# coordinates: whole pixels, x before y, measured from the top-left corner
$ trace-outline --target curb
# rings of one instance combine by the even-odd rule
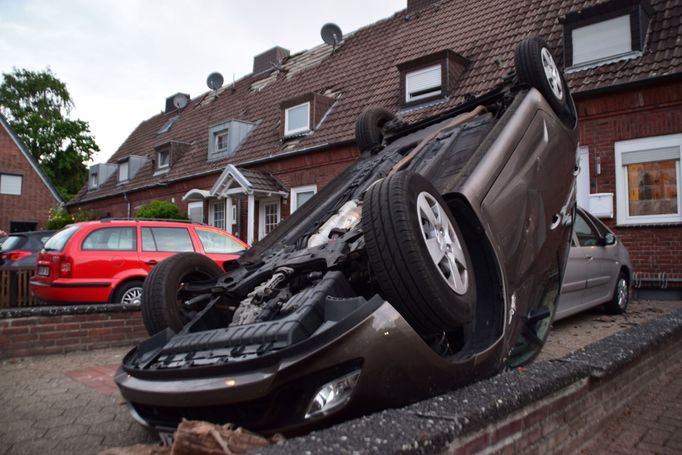
[[[574,390],[590,390],[590,380],[598,380],[614,375],[665,343],[674,343],[682,337],[682,309],[606,338],[559,359],[534,364],[527,368],[509,371],[463,388],[398,409],[391,409],[342,423],[330,428],[314,432],[306,436],[292,439],[283,444],[255,452],[264,454],[315,453],[353,454],[366,452],[430,454],[458,450],[457,441],[467,442],[469,437],[493,424],[500,424],[513,413],[524,413],[522,419],[498,428],[494,438],[497,442],[508,435],[500,432],[512,434],[532,425],[547,415],[547,411],[533,412],[528,410],[550,396],[563,395],[552,405],[556,408],[569,405]],[[474,444],[480,439],[488,442],[487,438],[475,438]],[[485,449],[485,443],[477,448]]]

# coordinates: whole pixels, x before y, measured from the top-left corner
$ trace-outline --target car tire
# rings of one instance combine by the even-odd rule
[[[574,105],[569,93],[565,80],[545,42],[537,37],[532,37],[521,41],[517,46],[515,53],[515,67],[518,80],[535,88],[540,92],[555,112],[569,127],[573,127],[577,117]]]
[[[606,311],[611,314],[621,314],[626,311],[629,301],[629,285],[626,274],[621,270],[615,286],[613,295],[611,300],[605,304]]]
[[[370,150],[376,150],[382,144],[384,135],[383,131],[383,127],[389,122],[396,119],[395,115],[385,109],[377,107],[371,107],[361,113],[356,122],[355,131],[356,143],[361,151]]]
[[[132,280],[134,281],[129,281],[122,284],[117,288],[113,295],[112,301],[113,303],[130,304],[140,304],[143,285],[143,280]]]
[[[181,253],[163,260],[153,268],[145,281],[142,292],[142,314],[144,325],[150,336],[169,328],[176,332],[180,331],[194,316],[193,312],[185,309],[178,294],[182,284],[186,281],[197,281],[210,279],[221,275],[225,272],[211,259],[203,255],[195,253]]]
[[[476,296],[476,283],[471,259],[459,228],[445,202],[434,187],[424,177],[404,170],[382,180],[370,187],[364,197],[362,213],[362,225],[370,267],[383,295],[401,314],[422,337],[427,337],[462,327],[472,321]]]

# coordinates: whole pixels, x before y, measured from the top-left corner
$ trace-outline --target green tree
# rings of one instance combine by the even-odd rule
[[[165,201],[153,200],[150,205],[144,205],[138,208],[135,214],[135,218],[147,218],[170,219],[175,219],[184,220],[188,219],[187,215],[181,212],[175,204]]]
[[[57,210],[50,209],[48,220],[46,227],[46,229],[53,230],[58,230],[69,224],[77,222],[92,220],[94,217],[90,213],[81,211],[80,210],[74,213],[68,213],[65,209],[61,208]]]
[[[74,105],[66,86],[49,69],[38,72],[15,68],[12,72],[3,74],[3,80],[0,86],[0,110],[14,130],[23,141],[66,201],[71,199],[87,181],[88,173],[86,163],[99,148],[90,132],[88,123],[81,120],[68,118]]]

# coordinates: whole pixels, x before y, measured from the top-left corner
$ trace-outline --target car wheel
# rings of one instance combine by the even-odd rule
[[[629,301],[629,285],[625,273],[621,271],[617,280],[612,299],[605,304],[606,311],[611,314],[621,314],[626,311]]]
[[[154,267],[145,281],[142,292],[142,314],[145,327],[148,333],[152,335],[168,328],[178,333],[196,314],[196,309],[185,308],[183,302],[191,296],[184,295],[182,290],[184,283],[189,282],[207,280],[221,275],[225,272],[211,259],[203,255],[195,253],[180,253],[162,261]]]
[[[143,282],[139,280],[135,280],[126,282],[119,286],[114,294],[113,299],[113,303],[130,304],[140,304],[142,292]]]
[[[397,309],[420,335],[426,337],[461,327],[472,320],[476,296],[476,283],[471,260],[459,228],[445,202],[432,185],[420,175],[405,171],[390,176],[370,187],[364,197],[362,213],[362,224],[370,266],[383,296]]]
[[[396,118],[394,114],[382,108],[376,107],[371,107],[361,113],[356,122],[355,134],[357,145],[361,151],[374,149],[381,145],[383,140],[383,127],[389,122]]]
[[[568,126],[573,127],[576,117],[575,108],[563,76],[545,42],[539,38],[533,37],[521,41],[517,46],[515,54],[515,67],[519,82],[526,83],[537,89],[547,101],[558,116],[563,119]]]

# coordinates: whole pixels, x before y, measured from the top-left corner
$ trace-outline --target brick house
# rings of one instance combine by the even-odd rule
[[[138,206],[155,198],[173,201],[195,218],[228,229],[250,242],[258,240],[348,165],[359,154],[354,141],[354,121],[367,106],[382,106],[409,122],[441,112],[493,87],[512,68],[515,43],[528,36],[542,35],[564,68],[579,111],[581,140],[578,197],[581,204],[599,216],[620,235],[630,251],[642,285],[656,286],[663,277],[671,286],[682,277],[682,175],[680,169],[682,142],[682,8],[674,0],[543,0],[497,1],[487,2],[408,0],[406,10],[346,35],[335,47],[325,44],[293,55],[278,46],[255,57],[252,73],[229,85],[193,98],[181,93],[168,97],[163,112],[141,123],[108,162],[90,168],[90,183],[68,205],[102,215],[130,216]]]
[[[57,191],[21,140],[12,129],[4,116],[0,115],[0,229],[9,232],[16,232],[36,230],[44,227],[47,221],[50,209],[58,207],[63,203]]]

